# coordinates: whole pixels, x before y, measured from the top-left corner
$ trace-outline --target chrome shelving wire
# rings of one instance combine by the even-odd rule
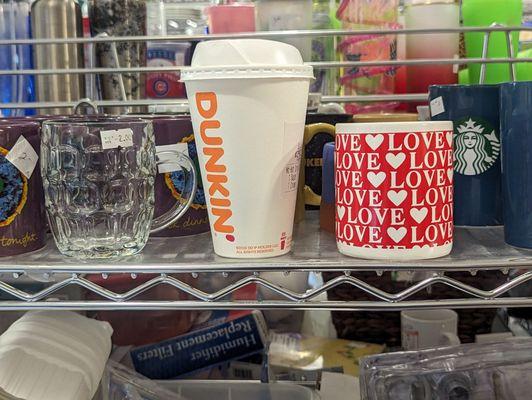
[[[0,281],[0,291],[8,294],[20,300],[31,302],[42,300],[68,286],[76,285],[113,302],[120,302],[131,301],[144,292],[162,285],[168,285],[198,300],[208,302],[218,302],[240,289],[253,284],[270,290],[286,300],[294,302],[306,302],[311,301],[329,290],[345,284],[358,288],[378,300],[393,303],[405,301],[414,295],[437,284],[441,284],[473,297],[486,300],[498,298],[515,288],[532,280],[532,270],[514,278],[491,290],[482,290],[441,274],[435,274],[414,284],[398,293],[389,293],[373,286],[356,277],[350,276],[339,276],[327,282],[323,286],[302,293],[298,293],[271,282],[267,279],[252,275],[244,277],[232,283],[213,293],[207,293],[175,277],[162,274],[147,281],[124,293],[116,293],[97,284],[81,276],[75,275],[59,281],[36,293],[29,293],[14,287],[10,284]]]
[[[279,301],[272,300],[268,301],[229,301],[213,302],[191,301],[135,301],[121,302],[99,301],[41,301],[37,302],[7,301],[0,302],[0,311],[60,310],[83,311],[111,310],[116,311],[122,310],[135,311],[160,310],[274,310],[282,309],[299,310],[359,311],[398,311],[410,309],[468,309],[516,307],[532,307],[532,298],[498,298],[493,300],[473,299],[431,300],[405,301],[393,303],[369,301],[317,301],[301,302]]]
[[[391,95],[364,95],[342,96],[321,96],[321,102],[336,102],[340,103],[358,101],[374,102],[385,101],[426,101],[429,94],[395,94]],[[188,104],[188,101],[183,99],[142,99],[138,100],[95,100],[91,102],[98,107],[113,107],[163,105],[177,105]],[[9,103],[0,103],[0,109],[52,108],[72,108],[78,105],[80,101],[72,101],[70,102],[43,102]]]
[[[123,42],[196,41],[237,38],[261,38],[278,39],[294,37],[313,37],[406,34],[429,34],[467,32],[477,32],[487,34],[494,32],[504,32],[509,39],[512,31],[532,31],[532,27],[514,27],[492,26],[490,27],[465,27],[441,29],[398,29],[332,30],[261,31],[257,32],[233,34],[173,35],[153,36],[126,36],[116,37],[104,35],[89,38],[35,39],[0,40],[0,45],[25,45],[111,43]],[[532,63],[532,58],[518,58],[511,56],[506,58],[486,58],[488,57],[457,59],[376,60],[370,61],[334,61],[312,62],[305,63],[319,69],[354,68],[381,66],[396,67],[414,65],[462,65],[474,63],[483,64],[509,63],[512,67],[518,63]],[[182,67],[127,67],[105,68],[50,69],[34,70],[29,69],[19,70],[0,70],[0,76],[13,75],[52,75],[75,74],[110,74],[164,72],[174,72],[181,71]],[[390,101],[413,102],[422,102],[427,100],[427,93],[420,94],[333,96],[323,96],[322,101],[343,103],[352,102],[385,102]],[[93,101],[97,107],[130,107],[139,106],[184,104],[181,100],[141,99],[143,100],[99,101]],[[31,103],[0,103],[0,109],[19,109],[36,108],[40,109],[59,108],[71,108],[76,106],[77,102],[35,102]]]
[[[81,276],[75,275],[59,281],[36,293],[30,293],[0,281],[0,291],[17,299],[16,301],[0,301],[0,310],[59,309],[82,310],[108,310],[193,309],[270,309],[285,308],[301,310],[312,309],[345,310],[368,310],[391,311],[409,308],[478,308],[501,307],[532,307],[532,299],[501,297],[511,290],[532,280],[532,271],[528,271],[491,290],[482,290],[449,277],[437,273],[397,293],[388,293],[352,276],[340,276],[327,282],[321,287],[301,293],[297,293],[256,275],[244,277],[215,292],[207,293],[174,277],[163,274],[153,278],[124,293],[117,293],[96,284]],[[318,296],[334,288],[346,284],[355,287],[372,296],[372,301],[315,301]],[[469,296],[469,298],[447,300],[409,300],[413,295],[438,284],[447,286]],[[168,285],[189,295],[193,300],[180,301],[136,300],[139,295],[161,285]],[[277,300],[254,300],[228,301],[227,297],[236,291],[250,285],[257,285],[272,291],[281,299]],[[95,301],[45,300],[70,285],[80,286],[94,295],[102,296],[104,300]]]
[[[456,58],[444,59],[420,59],[398,60],[362,61],[337,61],[315,62],[307,62],[304,64],[320,69],[348,68],[357,67],[384,66],[434,65],[464,65],[474,63],[490,64],[511,63],[527,63],[532,62],[532,58],[490,58],[468,58],[460,59]],[[177,66],[161,67],[122,67],[100,68],[83,68],[61,69],[45,69],[35,70],[31,69],[21,70],[0,70],[0,76],[11,75],[53,75],[76,74],[108,74],[131,73],[166,72],[178,72],[187,67]]]
[[[341,29],[315,30],[260,31],[260,32],[222,34],[177,35],[134,36],[77,38],[16,39],[14,40],[8,39],[0,40],[0,45],[28,45],[63,44],[81,44],[98,43],[121,42],[141,42],[148,41],[152,42],[165,41],[199,41],[225,39],[259,38],[270,39],[275,39],[309,37],[348,36],[376,35],[425,34],[439,34],[469,32],[480,32],[478,33],[494,32],[532,31],[532,27],[518,26],[511,27],[497,26],[492,27],[469,27],[449,28],[427,29],[376,29],[352,30]]]

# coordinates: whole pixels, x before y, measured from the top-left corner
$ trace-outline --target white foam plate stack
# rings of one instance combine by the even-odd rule
[[[28,313],[14,323],[0,338],[0,388],[13,396],[26,400],[90,400],[96,391],[110,353],[112,329],[108,323],[87,318],[72,312],[51,312],[40,311]]]

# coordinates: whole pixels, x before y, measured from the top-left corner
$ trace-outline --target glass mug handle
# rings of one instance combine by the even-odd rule
[[[160,216],[153,219],[150,233],[156,233],[168,227],[180,219],[186,212],[192,203],[196,193],[197,185],[197,175],[193,161],[186,155],[178,151],[168,150],[156,152],[157,162],[157,166],[168,164],[174,165],[178,164],[184,175],[184,188],[181,194],[181,199],[176,202],[172,208]],[[159,157],[164,154],[168,154],[172,156],[163,158]]]

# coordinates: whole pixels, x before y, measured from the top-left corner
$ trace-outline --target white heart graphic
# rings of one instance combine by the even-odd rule
[[[453,133],[451,132],[447,132],[446,135],[446,139],[450,147],[452,147]]]
[[[396,243],[398,243],[403,239],[407,232],[407,229],[404,227],[398,228],[390,227],[386,230],[390,238]]]
[[[400,153],[396,154],[388,153],[385,158],[388,163],[395,169],[396,169],[405,161],[406,157],[405,153]]]
[[[369,172],[367,173],[367,177],[370,183],[376,188],[378,188],[386,178],[386,173],[381,171],[382,172],[377,173],[373,172]]]
[[[451,168],[447,170],[447,174],[449,182],[452,183],[453,181],[453,174],[454,172],[452,168]]]
[[[384,136],[381,134],[372,135],[370,134],[366,134],[365,137],[366,142],[370,147],[371,149],[375,151],[381,145],[384,140]]]
[[[428,209],[425,207],[421,208],[413,208],[410,210],[410,214],[414,220],[418,223],[421,223],[426,217],[428,213]]]
[[[337,206],[337,214],[340,221],[343,219],[346,210],[344,206]]]
[[[387,196],[396,206],[398,206],[405,200],[407,196],[407,192],[406,190],[402,190],[398,191],[397,191],[392,190],[388,191]]]

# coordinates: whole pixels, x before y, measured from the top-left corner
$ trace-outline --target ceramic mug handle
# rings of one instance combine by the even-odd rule
[[[453,333],[449,332],[442,332],[441,335],[440,344],[452,346],[461,344],[461,342],[457,335]]]

